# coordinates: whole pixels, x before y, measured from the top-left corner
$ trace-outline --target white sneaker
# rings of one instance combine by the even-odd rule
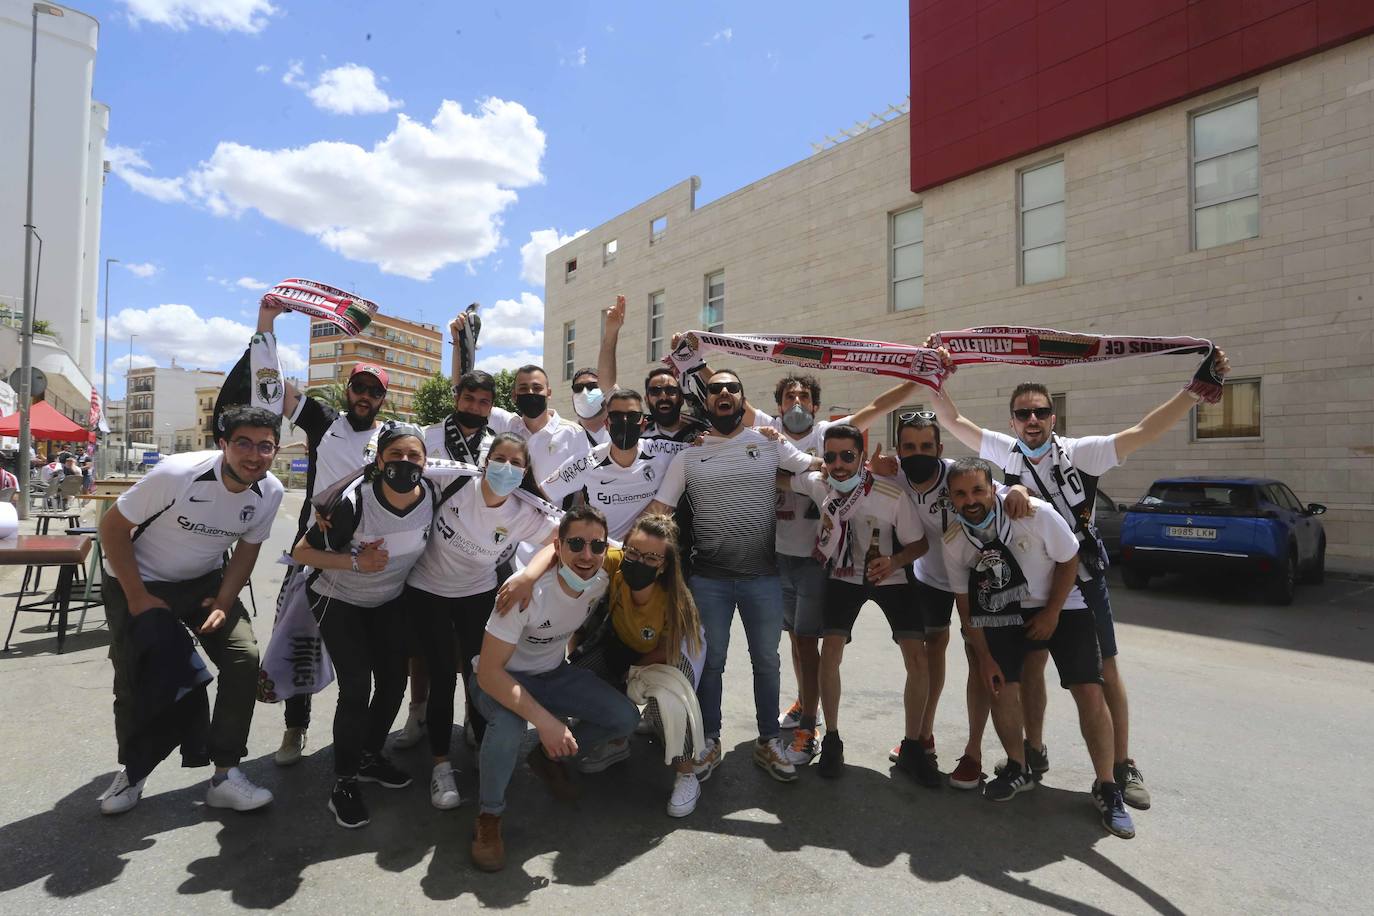
[[[721,763],[722,755],[719,739],[715,738],[706,738],[705,747],[697,756],[697,760],[694,766],[694,773],[700,782],[706,781]]]
[[[227,778],[217,785],[212,782],[207,791],[206,804],[212,807],[232,809],[238,811],[248,811],[260,808],[272,802],[273,798],[271,791],[253,784],[238,767],[233,767],[228,770]]]
[[[455,775],[450,762],[438,764],[433,769],[430,788],[432,805],[437,809],[448,810],[459,807],[461,803],[461,798],[456,787]]]
[[[121,767],[107,790],[99,797],[101,813],[107,815],[120,814],[133,808],[140,800],[146,778],[134,784],[129,783],[126,771]]]
[[[299,762],[302,757],[306,742],[306,729],[298,727],[287,727],[284,732],[280,746],[274,755],[274,761],[279,766],[289,766]]]
[[[426,702],[408,704],[408,715],[405,725],[392,740],[392,746],[399,749],[404,749],[412,747],[419,743],[426,733],[426,723],[425,718]]]
[[[694,810],[701,795],[700,780],[692,773],[678,773],[676,778],[671,796],[667,806],[667,814],[672,817],[685,817]]]
[[[628,737],[616,740],[609,741],[583,755],[578,762],[579,771],[585,774],[599,773],[613,765],[628,758],[631,752]]]

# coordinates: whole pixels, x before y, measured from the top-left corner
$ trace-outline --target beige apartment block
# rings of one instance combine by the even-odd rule
[[[674,332],[702,327],[710,277],[722,271],[724,331],[811,333],[917,343],[933,331],[1003,323],[1085,332],[1208,337],[1226,349],[1235,380],[1258,380],[1258,431],[1242,429],[1243,399],[1236,393],[1230,438],[1197,438],[1193,417],[1104,477],[1102,487],[1119,501],[1135,501],[1156,477],[1175,474],[1245,474],[1281,478],[1303,500],[1330,507],[1323,519],[1332,557],[1374,560],[1374,77],[1374,41],[1371,36],[926,191],[909,191],[907,118],[899,118],[698,208],[693,203],[699,180],[686,180],[548,254],[544,354],[562,413],[570,409],[565,369],[595,364],[603,309],[618,293],[627,296],[628,314],[619,349],[620,381],[637,387]],[[1038,380],[1064,399],[1061,414],[1068,435],[1108,434],[1128,427],[1187,383],[1197,363],[1192,357],[1157,357],[1075,368],[1036,370],[965,367],[946,386],[964,414],[992,429],[1007,429],[1007,397],[1017,381]],[[1196,116],[1245,97],[1257,98],[1259,236],[1199,250],[1193,244],[1193,127]],[[1062,159],[1065,274],[1059,279],[1023,285],[1020,280],[1022,173]],[[894,306],[895,216],[916,206],[923,216],[921,306],[898,311]],[[891,383],[880,377],[830,371],[820,375],[825,416],[858,409]],[[771,410],[773,383],[786,369],[722,356],[712,362],[738,370],[753,401]],[[651,301],[663,309],[658,333],[648,321]],[[875,430],[870,443],[890,441],[890,427]],[[966,452],[952,442],[948,456]],[[930,402],[923,389],[912,402]]]

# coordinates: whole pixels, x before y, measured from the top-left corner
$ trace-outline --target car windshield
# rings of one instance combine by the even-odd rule
[[[1242,509],[1253,509],[1257,505],[1254,487],[1248,485],[1230,484],[1175,482],[1163,482],[1152,485],[1149,492],[1141,501],[1144,506],[1175,506],[1185,508],[1204,508],[1227,507]]]

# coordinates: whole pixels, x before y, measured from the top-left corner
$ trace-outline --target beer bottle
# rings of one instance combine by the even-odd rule
[[[863,583],[866,589],[871,589],[876,583],[872,582],[869,575],[869,564],[874,560],[881,556],[881,552],[879,544],[879,532],[877,528],[873,528],[871,534],[871,539],[864,558],[864,564]]]

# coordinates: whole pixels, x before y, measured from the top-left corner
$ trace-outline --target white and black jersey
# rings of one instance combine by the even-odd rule
[[[355,430],[344,415],[312,397],[302,395],[297,402],[296,410],[287,419],[307,434],[307,460],[305,497],[298,522],[295,541],[299,539],[312,522],[311,498],[315,495],[356,472],[367,463],[367,447],[377,431],[371,426],[363,430]]]
[[[607,518],[609,538],[622,542],[634,520],[656,496],[664,474],[657,462],[639,453],[628,467],[622,466],[611,458],[609,445],[601,445],[585,455],[566,461],[558,470],[543,481],[542,488],[552,502],[566,510],[579,502],[599,508]]]
[[[546,424],[537,432],[530,432],[523,416],[493,406],[488,422],[490,427],[497,432],[511,432],[525,438],[536,478],[542,480],[551,474],[566,461],[584,454],[592,449],[593,441],[581,427],[565,420],[553,411]]]
[[[949,459],[941,459],[938,472],[932,485],[919,487],[911,483],[901,471],[895,479],[915,508],[923,527],[928,545],[928,551],[914,562],[914,574],[919,581],[943,591],[952,591],[943,557],[943,536],[949,525],[957,522],[957,515],[948,492],[948,471],[953,462]]]
[[[458,429],[458,435],[450,437],[446,430],[447,420],[424,427],[424,440],[427,456],[431,458],[442,458],[477,466],[483,464],[496,433],[488,426],[484,426],[464,437]]]
[[[778,553],[794,557],[810,557],[814,548],[821,515],[815,503],[805,492],[788,488],[778,490],[776,509],[776,548]],[[853,422],[851,417],[847,416],[833,421],[816,421],[807,433],[799,437],[791,437],[778,418],[770,418],[756,410],[760,415],[754,426],[770,426],[775,429],[798,450],[812,457],[822,454],[825,433],[831,426]]]
[[[388,555],[387,567],[377,572],[356,572],[352,570],[318,570],[310,580],[311,587],[317,594],[342,600],[359,607],[377,607],[399,596],[411,570],[422,554],[430,534],[438,491],[433,481],[422,480],[420,498],[404,510],[396,509],[385,499],[383,480],[379,477],[372,482],[360,481],[350,487],[330,509],[328,530],[313,524],[305,534],[306,543],[319,550],[350,553],[365,544],[381,540]]]
[[[162,460],[145,476],[120,496],[115,505],[124,517],[136,526],[131,536],[140,576],[145,582],[185,582],[222,568],[225,551],[239,539],[256,544],[267,540],[284,491],[280,482],[270,473],[241,492],[229,492],[223,481],[223,453],[216,450],[176,454]],[[104,563],[105,573],[115,577],[107,556]]]
[[[672,432],[662,430],[651,420],[639,439],[638,448],[642,456],[655,462],[660,471],[666,471],[672,460],[679,452],[692,447],[704,431],[705,427],[695,422],[684,422],[679,430]]]
[[[693,573],[715,578],[745,578],[776,574],[775,545],[776,472],[780,469],[798,473],[809,469],[812,459],[784,441],[772,441],[753,429],[746,429],[729,438],[707,437],[702,445],[677,454],[663,479],[657,500],[674,507],[685,494],[692,510]]]

